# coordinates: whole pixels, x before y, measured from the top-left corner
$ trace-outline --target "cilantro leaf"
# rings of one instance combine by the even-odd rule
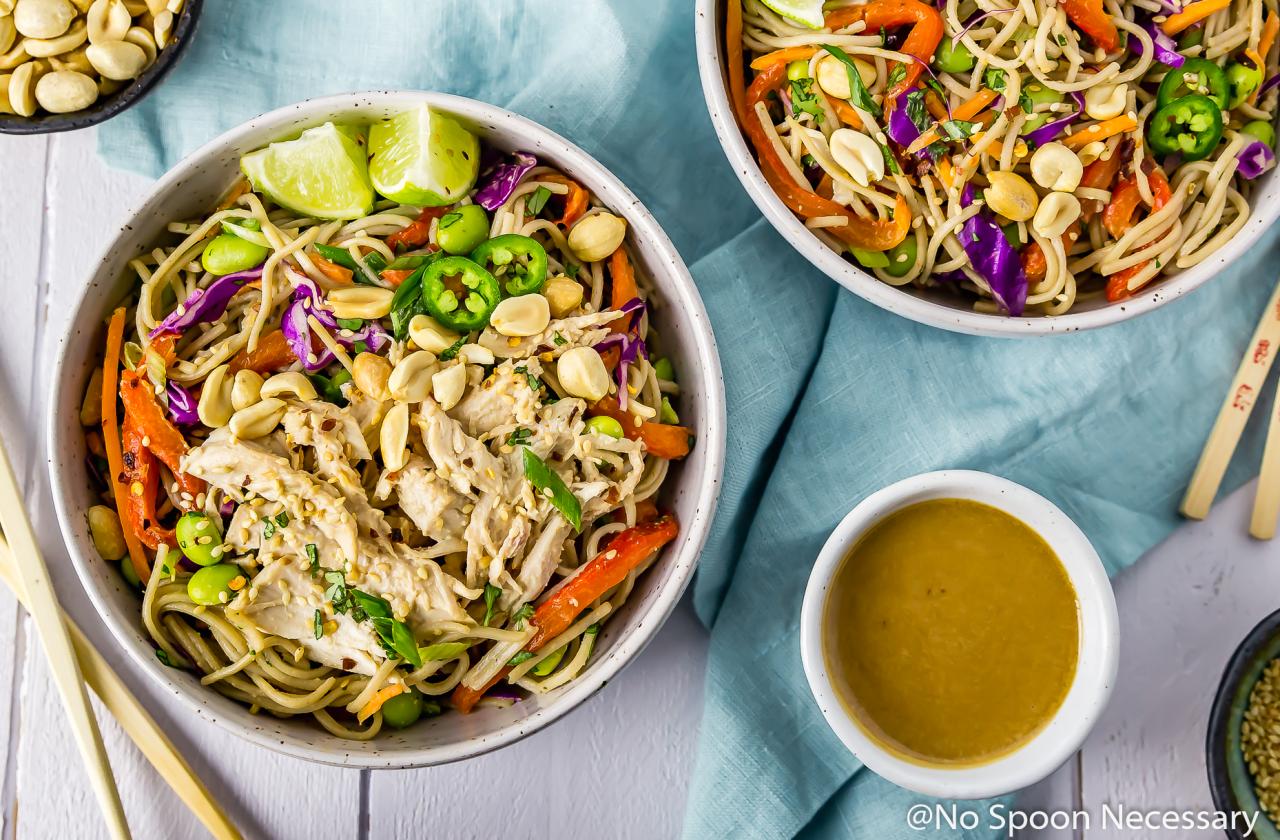
[[[980,123],[962,120],[949,119],[940,123],[940,127],[946,136],[952,140],[963,140],[973,135],[980,127]]]
[[[906,76],[906,67],[902,64],[896,64],[889,74],[887,79],[887,83],[890,89],[902,82]]]
[[[808,113],[813,117],[815,122],[821,124],[823,117],[823,113],[813,89],[813,79],[809,78],[791,80],[791,98],[793,107],[797,113]]]
[[[512,616],[513,628],[517,630],[524,629],[525,624],[534,613],[534,607],[530,604],[526,603],[519,608]]]
[[[465,344],[467,336],[464,335],[456,341],[452,345],[441,352],[438,357],[440,361],[449,361],[455,358],[463,345]]]
[[[527,199],[525,206],[526,214],[532,216],[537,216],[541,212],[547,201],[551,197],[551,192],[544,186],[539,186],[535,192]]]
[[[494,607],[497,599],[501,593],[501,588],[489,583],[485,584],[483,596],[486,608],[482,624],[484,626],[488,626],[493,614]]]
[[[1006,85],[1005,74],[1005,70],[998,68],[989,68],[984,75],[984,82],[986,86],[997,93],[1003,93]]]
[[[506,444],[510,446],[526,445],[532,436],[532,430],[522,427],[518,427],[507,437]]]

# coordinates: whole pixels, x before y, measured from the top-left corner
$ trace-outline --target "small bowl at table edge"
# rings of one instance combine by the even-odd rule
[[[82,129],[105,122],[145,98],[178,62],[194,34],[204,0],[185,0],[184,6],[176,21],[169,44],[158,52],[156,60],[141,74],[115,93],[98,99],[87,108],[63,114],[39,113],[31,117],[12,114],[0,114],[0,134],[26,135],[45,134]]]

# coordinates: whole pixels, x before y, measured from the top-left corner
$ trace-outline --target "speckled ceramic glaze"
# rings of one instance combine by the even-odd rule
[[[1242,254],[1249,250],[1280,215],[1280,182],[1275,169],[1258,180],[1251,202],[1252,214],[1244,227],[1229,243],[1201,263],[1122,302],[1110,303],[1101,298],[1082,302],[1062,316],[1016,317],[977,312],[961,297],[907,286],[893,287],[848,262],[817,239],[781,201],[767,183],[735,119],[727,91],[723,28],[725,0],[697,0],[695,19],[697,56],[705,101],[724,153],[749,195],[777,231],[811,263],[841,285],[879,307],[918,322],[956,332],[995,337],[1017,337],[1070,332],[1105,326],[1147,313],[1200,287]]]
[[[107,248],[87,284],[60,344],[48,420],[51,480],[63,535],[80,575],[104,622],[140,669],[178,698],[191,714],[203,717],[250,741],[299,758],[340,765],[379,768],[432,765],[467,758],[510,744],[559,718],[599,689],[644,648],[672,611],[690,579],[714,512],[722,473],[725,444],[725,404],[719,357],[705,308],[683,262],[650,213],[629,190],[589,155],[552,132],[504,109],[459,97],[423,92],[366,92],[306,101],[265,114],[225,134],[193,153],[165,175]],[[449,713],[402,731],[386,730],[370,743],[334,738],[308,718],[285,720],[249,713],[248,708],[200,685],[196,675],[164,666],[157,659],[140,621],[138,594],[127,587],[113,564],[103,563],[92,547],[84,512],[95,501],[84,464],[86,453],[77,410],[102,344],[104,317],[130,288],[126,262],[161,239],[167,222],[206,214],[235,179],[240,155],[327,121],[372,121],[425,102],[467,123],[496,148],[529,151],[588,187],[602,202],[628,221],[635,253],[657,288],[653,316],[665,352],[672,357],[681,376],[680,416],[695,432],[698,440],[689,457],[673,466],[660,497],[661,506],[677,514],[682,532],[640,580],[626,606],[603,627],[591,665],[573,682],[547,695],[523,700],[505,709],[483,708],[467,716]]]
[[[44,134],[81,129],[101,123],[124,111],[143,98],[164,78],[177,62],[193,37],[202,7],[203,0],[185,0],[183,8],[175,23],[169,44],[157,54],[157,58],[142,74],[116,93],[99,98],[94,104],[83,110],[62,114],[39,113],[31,118],[13,114],[0,114],[0,133],[17,134]]]
[[[831,729],[860,761],[879,775],[900,786],[930,796],[976,800],[1005,794],[1030,786],[1048,776],[1079,748],[1105,707],[1115,683],[1119,650],[1118,616],[1113,592],[1102,562],[1083,532],[1054,503],[1018,484],[984,472],[958,470],[927,473],[903,479],[866,497],[841,521],[822,548],[807,583],[800,622],[802,662],[812,693]],[[970,499],[1000,509],[1026,524],[1050,545],[1065,570],[1077,597],[1080,640],[1076,671],[1065,698],[1043,729],[1013,751],[987,763],[947,767],[914,763],[883,747],[856,722],[838,695],[828,673],[823,647],[826,602],[832,581],[845,556],[868,530],[893,512],[928,499]]]

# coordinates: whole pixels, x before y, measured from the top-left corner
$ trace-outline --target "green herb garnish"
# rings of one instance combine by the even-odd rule
[[[507,437],[506,444],[510,446],[526,445],[532,436],[532,430],[522,427],[518,427]]]
[[[501,588],[487,582],[484,588],[483,596],[486,607],[482,625],[487,627],[492,618],[494,607],[497,600],[501,593]]]
[[[318,640],[323,638],[324,633],[323,624],[323,617],[320,609],[315,609],[313,616],[313,628],[314,638]]]
[[[509,660],[508,665],[513,667],[522,663],[534,657],[534,653],[527,651],[521,651]]]
[[[543,186],[539,186],[535,191],[526,201],[525,209],[527,214],[532,216],[536,216],[540,214],[551,194],[550,190]]]
[[[577,531],[581,530],[582,519],[580,503],[556,472],[526,446],[523,450],[523,464],[525,476],[539,493],[549,497],[556,508]]]
[[[854,105],[869,113],[877,119],[882,118],[882,110],[875,102],[863,81],[852,58],[839,47],[832,45],[822,45],[825,50],[845,64],[850,84],[851,95],[850,100]]]
[[[463,335],[449,347],[444,350],[438,355],[438,359],[442,361],[449,361],[455,359],[464,343],[465,344],[467,336]]]

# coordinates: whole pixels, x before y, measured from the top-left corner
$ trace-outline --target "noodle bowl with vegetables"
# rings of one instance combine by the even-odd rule
[[[726,49],[730,97],[768,185],[820,240],[885,283],[959,295],[979,311],[1017,315],[1060,315],[1089,300],[1120,301],[1206,260],[1242,231],[1250,217],[1254,180],[1274,166],[1277,11],[1263,0],[1136,0],[1122,4],[1092,0],[1010,3],[945,0],[937,6],[917,0],[815,3],[807,0],[726,0]]]
[[[587,667],[600,626],[619,609],[678,525],[655,504],[671,461],[686,457],[694,440],[674,412],[680,390],[650,312],[662,306],[633,262],[626,223],[577,182],[526,153],[493,153],[461,124],[424,106],[369,126],[326,124],[242,157],[243,179],[208,217],[169,224],[171,239],[130,263],[137,286],[110,319],[105,347],[80,415],[103,500],[86,511],[95,546],[142,590],[142,621],[162,663],[202,674],[201,682],[257,710],[279,716],[310,715],[339,738],[367,739],[451,707],[462,712],[565,686]]]

